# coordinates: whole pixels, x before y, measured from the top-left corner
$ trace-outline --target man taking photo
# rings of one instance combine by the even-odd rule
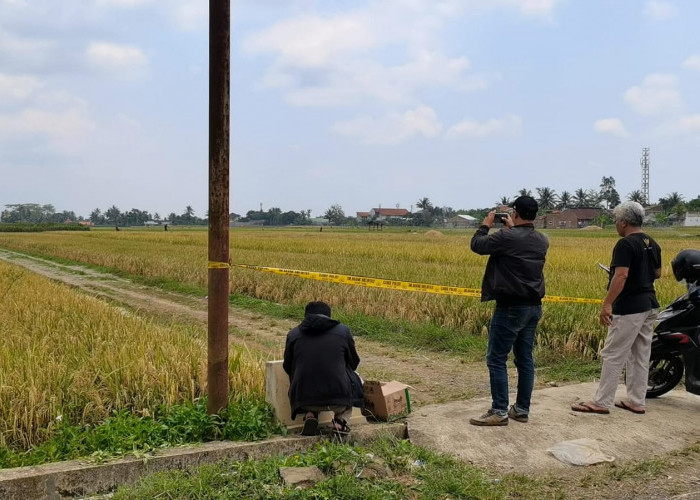
[[[496,306],[490,324],[486,360],[489,371],[492,400],[491,408],[481,416],[470,419],[470,424],[482,426],[503,426],[508,424],[509,417],[519,422],[527,422],[529,418],[530,402],[534,384],[534,362],[532,354],[536,327],[542,315],[541,300],[545,293],[543,269],[549,244],[545,236],[534,229],[534,223],[538,210],[538,203],[531,196],[520,196],[510,205],[513,209],[512,214],[498,214],[505,227],[489,236],[489,230],[493,227],[496,216],[494,211],[489,212],[471,240],[471,250],[480,255],[489,255],[482,283],[481,302],[496,300]],[[508,377],[506,361],[512,349],[518,375],[516,403],[509,408]]]

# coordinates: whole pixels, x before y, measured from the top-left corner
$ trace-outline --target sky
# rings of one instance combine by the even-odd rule
[[[652,201],[675,191],[688,200],[700,195],[700,2],[690,0],[231,0],[231,114],[230,211],[242,214],[254,209],[310,210],[317,217],[338,203],[347,215],[377,207],[414,209],[417,201],[427,196],[434,205],[461,209],[493,207],[503,196],[511,198],[522,188],[549,187],[557,192],[599,188],[603,176],[613,176],[622,199],[641,186],[640,158],[644,147],[650,148],[650,193]],[[207,0],[0,0],[0,206],[16,203],[46,204],[87,217],[94,208],[141,209],[164,216],[193,207],[196,216],[205,217],[208,204],[208,6]]]

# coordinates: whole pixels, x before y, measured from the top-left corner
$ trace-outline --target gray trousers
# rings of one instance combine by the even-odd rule
[[[622,369],[626,366],[626,379],[627,397],[632,405],[644,407],[647,387],[653,325],[658,313],[658,308],[646,312],[624,315],[614,315],[605,342],[601,355],[603,361],[600,381],[592,403],[607,408],[613,407],[615,394]]]
[[[332,411],[334,414],[334,418],[349,422],[352,415],[353,406],[327,405],[325,406],[305,406],[304,409],[308,412],[312,412],[316,413],[326,411]]]

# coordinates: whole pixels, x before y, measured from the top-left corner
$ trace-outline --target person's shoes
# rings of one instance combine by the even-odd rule
[[[493,409],[489,409],[485,414],[480,417],[476,418],[471,418],[469,422],[473,425],[482,426],[503,426],[508,425],[508,415],[503,416],[496,413]]]
[[[316,414],[310,413],[304,417],[303,426],[300,434],[303,436],[311,436],[318,435],[318,418]]]
[[[518,422],[527,423],[529,419],[529,415],[526,413],[522,413],[517,411],[514,404],[509,408],[508,413],[508,417]]]
[[[571,406],[571,410],[574,411],[584,413],[602,414],[606,415],[610,413],[607,408],[601,407],[589,402],[579,402],[581,403],[576,403]]]
[[[351,432],[350,428],[345,420],[340,418],[333,418],[331,422],[332,431],[341,435],[347,435]]]

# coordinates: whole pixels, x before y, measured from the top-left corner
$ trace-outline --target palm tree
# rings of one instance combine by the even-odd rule
[[[506,196],[502,196],[496,205],[509,205],[510,203],[510,199]]]
[[[548,187],[537,187],[536,190],[538,194],[538,203],[541,210],[551,210],[556,204],[556,200],[557,196],[554,190]]]
[[[683,202],[683,196],[676,192],[672,192],[664,198],[660,198],[659,202],[664,210],[665,212],[669,212],[673,211],[676,206]]]
[[[519,196],[532,196],[532,191],[527,189],[528,188],[523,188],[519,190],[518,195]]]
[[[582,188],[578,188],[574,193],[572,200],[573,205],[577,208],[586,207],[591,204],[591,198],[589,192]]]
[[[572,199],[571,195],[568,191],[564,191],[559,197],[559,202],[557,206],[560,209],[565,209],[569,207],[572,203]]]
[[[634,201],[643,204],[645,200],[645,196],[643,194],[640,190],[635,190],[630,193],[629,193],[627,197],[628,201]]]
[[[417,207],[425,211],[428,211],[434,207],[429,199],[430,198],[425,197],[420,199],[419,199],[417,203],[416,204]]]

